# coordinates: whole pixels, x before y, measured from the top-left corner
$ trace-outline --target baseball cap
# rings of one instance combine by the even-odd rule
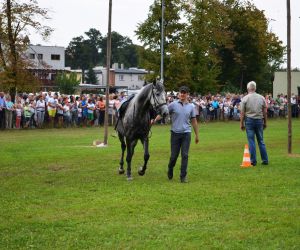
[[[189,93],[189,88],[186,86],[182,86],[179,88],[179,92],[184,92]]]

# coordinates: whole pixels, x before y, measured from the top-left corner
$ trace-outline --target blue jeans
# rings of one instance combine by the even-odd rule
[[[256,157],[256,152],[255,135],[257,140],[260,152],[261,158],[263,163],[268,163],[268,157],[266,148],[265,144],[263,140],[263,120],[261,119],[246,118],[245,123],[246,130],[247,134],[248,144],[249,144],[250,158],[252,165],[256,165],[257,162]]]
[[[188,159],[188,155],[191,139],[191,133],[175,133],[171,130],[171,155],[168,167],[172,172],[174,170],[173,169],[176,164],[177,159],[180,151],[181,149],[181,172],[180,177],[181,179],[185,177],[186,177],[187,173]]]

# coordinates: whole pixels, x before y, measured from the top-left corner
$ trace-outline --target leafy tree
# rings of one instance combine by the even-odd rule
[[[186,67],[179,59],[180,57],[185,58],[185,55],[180,55],[179,51],[184,52],[182,40],[185,24],[181,20],[181,10],[182,8],[181,1],[177,0],[165,0],[165,17],[164,24],[165,36],[165,44],[164,48],[165,52],[165,74],[164,78],[167,88],[172,88],[174,81],[181,75],[176,73],[176,69],[181,69]],[[148,18],[143,23],[139,24],[136,33],[139,40],[143,42],[144,49],[138,49],[140,60],[139,62],[140,66],[154,72],[147,80],[153,80],[160,74],[160,51],[161,37],[160,33],[162,25],[161,20],[161,1],[155,0],[153,5],[150,8]],[[184,82],[188,82],[188,79],[184,79]],[[171,52],[177,52],[174,54]]]
[[[226,12],[225,6],[220,2],[216,0],[203,0],[201,1],[194,1],[193,6],[185,5],[186,15],[189,24],[185,33],[184,43],[191,62],[191,82],[193,85],[195,91],[202,93],[210,91],[216,91],[218,87],[217,77],[221,72],[221,67],[219,66],[220,60],[218,53],[218,48],[221,46],[231,46],[231,32],[226,29],[230,21]]]
[[[165,84],[168,88],[172,89],[177,87],[177,85],[184,84],[189,85],[191,89],[199,92],[215,88],[217,83],[216,77],[220,72],[220,68],[218,65],[219,59],[216,50],[216,46],[226,43],[230,40],[230,35],[224,29],[227,20],[224,14],[224,7],[217,1],[210,1],[204,0],[202,1],[197,1],[191,6],[189,1],[166,1],[165,28],[166,37],[165,48]],[[156,1],[150,8],[150,13],[147,20],[139,26],[136,32],[139,39],[143,42],[147,52],[141,51],[144,55],[149,56],[141,60],[142,66],[153,71],[158,75],[159,69],[160,44],[161,10],[160,1]]]
[[[228,84],[232,87],[243,89],[245,81],[254,80],[261,83],[264,89],[268,89],[271,85],[269,84],[273,71],[278,68],[282,61],[283,51],[282,44],[275,35],[267,31],[267,20],[263,12],[259,10],[248,1],[232,0],[222,1],[214,0],[176,1],[166,0],[165,29],[166,34],[165,53],[165,83],[168,89],[172,89],[183,83],[189,85],[191,89],[200,92],[215,91]],[[158,75],[160,66],[160,37],[161,1],[156,0],[150,8],[148,18],[138,26],[136,33],[139,40],[143,42],[144,48],[139,48],[140,60],[140,66],[155,72],[151,77]]]
[[[115,62],[124,64],[125,67],[133,67],[137,66],[138,60],[137,45],[132,44],[132,40],[125,36],[125,37],[120,34],[116,32],[112,32],[111,37],[111,52],[112,52],[111,56],[111,60],[113,63]],[[102,65],[106,65],[106,60],[107,40],[107,36],[105,36],[102,41],[101,49],[102,51]]]
[[[90,67],[85,77],[85,82],[89,84],[96,84],[97,82],[97,78],[95,73],[92,67]]]
[[[237,1],[227,1],[226,5],[231,22],[228,28],[230,31],[231,29],[233,46],[220,48],[220,56],[222,60],[222,73],[219,78],[222,81],[227,81],[240,89],[240,91],[244,91],[246,87],[246,83],[253,79],[259,83],[259,90],[270,91],[272,87],[271,83],[273,74],[275,70],[279,69],[283,57],[284,49],[281,42],[276,35],[268,31],[268,21],[265,16],[263,11],[258,10],[255,6],[248,2],[241,4]]]
[[[15,0],[0,1],[0,60],[1,88],[10,90],[11,94],[15,93],[16,88],[21,91],[26,89],[24,87],[29,85],[28,80],[33,80],[29,83],[32,84],[39,82],[33,78],[28,71],[24,70],[30,66],[29,60],[23,56],[30,42],[28,38],[29,30],[33,30],[39,34],[45,39],[49,36],[52,30],[49,26],[45,26],[40,21],[48,20],[47,10],[39,7],[36,0],[19,1]]]
[[[84,71],[90,67],[94,67],[97,65],[106,65],[106,59],[107,37],[102,38],[101,32],[95,29],[91,29],[87,32],[85,32],[85,36],[81,36],[73,38],[66,49],[66,65],[76,69],[81,69],[83,80],[85,77]],[[137,45],[134,45],[131,40],[127,37],[125,37],[116,32],[112,32],[112,62],[116,62],[124,64],[125,67],[130,67],[137,66],[138,60]]]
[[[68,73],[64,72],[58,74],[55,79],[55,83],[58,89],[61,93],[68,94],[74,94],[76,89],[81,81],[77,79],[77,74],[73,72],[72,73]]]
[[[87,39],[82,36],[77,37],[73,38],[66,49],[65,56],[66,54],[66,66],[70,66],[71,68],[78,69],[82,69],[82,79],[86,78],[85,77],[85,72],[90,66],[93,67],[97,65],[100,61],[100,52],[102,41],[102,36],[100,32],[95,29],[91,29],[86,33]]]

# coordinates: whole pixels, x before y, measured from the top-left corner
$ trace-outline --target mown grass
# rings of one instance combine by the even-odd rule
[[[191,145],[189,163],[189,184],[180,184],[179,179],[179,160],[176,166],[174,180],[170,181],[165,177],[169,155],[169,126],[155,126],[152,130],[150,150],[151,156],[146,176],[138,177],[137,170],[142,163],[142,147],[138,144],[133,161],[133,181],[129,182],[117,173],[120,150],[118,139],[110,136],[108,148],[99,148],[91,147],[93,140],[103,138],[103,128],[1,131],[0,162],[0,249],[244,249],[300,249],[300,211],[299,206],[300,188],[300,120],[293,120],[293,157],[287,155],[287,121],[283,120],[269,121],[269,126],[265,133],[265,138],[270,160],[270,166],[240,169],[246,137],[236,122],[204,124],[200,126],[200,145]]]

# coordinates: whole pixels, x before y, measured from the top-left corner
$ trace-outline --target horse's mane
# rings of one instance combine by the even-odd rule
[[[160,92],[164,91],[164,86],[161,82],[157,82],[156,85],[156,89]]]
[[[148,97],[149,93],[149,88],[152,88],[153,86],[154,85],[155,89],[160,92],[164,91],[164,85],[162,83],[158,82],[155,85],[152,83],[148,84],[142,88],[140,92],[137,94],[137,98],[143,98],[143,99]]]
[[[148,97],[149,93],[149,88],[152,88],[152,84],[148,84],[141,89],[141,90],[136,96],[137,99],[144,99]]]

